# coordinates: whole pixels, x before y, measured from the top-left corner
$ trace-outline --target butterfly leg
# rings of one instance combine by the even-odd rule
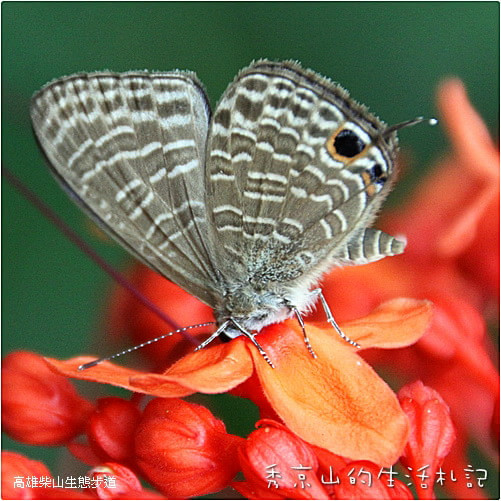
[[[231,319],[226,321],[208,338],[199,345],[198,345],[194,351],[197,351],[204,348],[223,333],[230,323],[233,323],[242,334],[249,339],[255,345],[259,352],[270,366],[273,368],[275,368],[273,364],[264,350],[255,338],[255,335],[248,331],[246,329],[233,319]]]
[[[205,347],[222,334],[231,321],[227,320],[208,338],[199,345],[196,347],[194,351],[197,351]]]
[[[236,327],[241,331],[243,335],[249,339],[254,345],[257,349],[261,355],[270,366],[271,368],[275,368],[275,367],[266,353],[256,339],[256,335],[248,331],[236,321],[232,319],[233,322]]]
[[[350,344],[358,348],[361,346],[356,342],[352,340],[343,333],[338,325],[335,320],[324,296],[321,289],[318,288],[311,291],[312,294],[319,296],[320,300],[328,321],[334,328],[339,335],[343,339]]]
[[[296,307],[291,306],[290,308],[291,308],[295,315],[300,325],[303,332],[304,341],[308,350],[312,356],[313,358],[317,358],[317,356],[312,347],[307,334],[306,331],[304,321],[299,311]]]

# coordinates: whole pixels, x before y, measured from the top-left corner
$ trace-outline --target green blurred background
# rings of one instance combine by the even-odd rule
[[[31,94],[53,78],[81,71],[146,69],[153,70],[189,69],[195,71],[205,84],[213,105],[240,68],[257,58],[294,59],[344,85],[354,98],[366,104],[389,124],[420,116],[436,116],[434,98],[437,85],[446,76],[457,75],[466,83],[471,99],[493,132],[498,133],[499,103],[499,6],[498,2],[266,2],[262,3],[204,2],[170,3],[114,2],[64,2],[60,3],[4,2],[2,6],[2,116],[3,162],[110,261],[120,268],[130,260],[122,249],[97,237],[86,219],[53,181],[38,151],[30,129],[29,102]],[[99,322],[111,284],[106,276],[4,181],[2,185],[3,259],[3,355],[20,348],[56,357],[69,357],[83,352],[108,353]],[[420,126],[400,132],[402,149],[410,161],[409,175],[398,185],[389,203],[400,200],[433,162],[449,148],[442,127]],[[248,409],[237,416],[232,400],[216,400],[214,411],[229,422],[230,432],[248,434],[257,415]],[[22,446],[4,438],[4,448],[23,452],[56,468],[57,450]],[[96,384],[86,391],[98,391]]]

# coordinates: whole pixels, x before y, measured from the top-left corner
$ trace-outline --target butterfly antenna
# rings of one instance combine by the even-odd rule
[[[438,120],[435,118],[416,117],[416,118],[402,122],[386,128],[381,135],[383,138],[387,138],[392,133],[403,128],[409,127],[424,122],[428,122],[429,125],[433,126],[437,124]]]
[[[100,358],[88,363],[80,365],[78,368],[79,371],[88,369],[97,365],[105,361],[111,360],[132,352],[149,345],[161,340],[172,335],[177,333],[181,333],[187,330],[200,327],[204,327],[215,324],[215,322],[208,322],[204,323],[196,324],[180,328],[152,339],[140,344],[127,349],[120,352],[107,357]]]

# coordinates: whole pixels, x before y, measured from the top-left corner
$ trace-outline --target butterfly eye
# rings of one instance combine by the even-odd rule
[[[357,135],[356,133],[352,131],[347,129],[343,129],[333,138],[333,142],[334,150],[336,154],[341,156],[351,158],[361,153],[365,146],[361,139]]]

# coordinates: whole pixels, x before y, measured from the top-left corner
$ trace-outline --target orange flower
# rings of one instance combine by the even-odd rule
[[[497,456],[491,440],[490,425],[499,393],[499,374],[493,361],[497,357],[487,331],[485,317],[494,323],[498,323],[499,290],[499,153],[480,118],[468,101],[464,88],[458,80],[444,82],[439,91],[439,106],[456,150],[424,179],[406,205],[384,218],[386,232],[407,235],[408,243],[405,254],[367,265],[333,270],[323,281],[324,294],[337,320],[345,321],[364,315],[381,302],[401,295],[431,300],[434,305],[433,317],[426,334],[413,346],[388,353],[382,350],[365,352],[364,356],[373,366],[398,373],[404,383],[418,378],[439,392],[450,407],[459,439],[444,463],[458,471],[467,466],[466,447],[470,436],[489,458]],[[464,483],[448,482],[454,497],[482,497],[482,489],[463,488]],[[320,319],[323,313],[315,311],[309,319]]]
[[[272,420],[262,420],[255,425],[259,428],[252,433],[240,448],[240,461],[246,481],[233,482],[232,486],[249,499],[413,499],[412,492],[404,483],[396,478],[400,474],[393,466],[385,468],[368,461],[352,461],[333,454],[324,449],[310,445],[292,433],[283,425]]]
[[[248,379],[255,370],[265,395],[275,411],[290,429],[306,441],[352,459],[367,459],[383,465],[395,462],[401,454],[407,438],[407,421],[394,394],[352,347],[338,337],[327,324],[307,325],[308,334],[318,358],[314,360],[305,348],[301,330],[293,320],[265,328],[259,335],[260,342],[277,367],[273,370],[248,341],[240,337],[230,343],[213,346],[186,356],[161,374],[143,373],[106,362],[85,371],[77,370],[81,364],[90,361],[92,357],[78,357],[65,362],[47,358],[48,363],[62,375],[116,385],[134,391],[162,397],[183,397],[197,392],[216,393],[228,391]],[[414,343],[425,331],[431,315],[431,303],[406,299],[396,299],[379,307],[366,317],[343,325],[344,332],[363,347],[396,348]]]
[[[58,438],[75,456],[94,466],[92,476],[114,474],[119,482],[116,491],[98,489],[69,493],[77,497],[156,499],[161,495],[142,489],[139,479],[142,475],[168,497],[198,496],[227,487],[240,468],[246,481],[230,484],[249,498],[295,499],[379,499],[412,498],[410,490],[400,481],[383,477],[398,461],[410,468],[420,498],[433,498],[432,477],[441,466],[459,471],[467,465],[466,449],[471,435],[488,454],[493,416],[499,397],[499,376],[491,359],[483,314],[494,318],[499,292],[499,214],[499,155],[480,119],[471,106],[460,82],[446,81],[439,93],[439,103],[456,152],[425,180],[407,206],[387,219],[387,231],[407,234],[409,243],[406,254],[364,266],[335,270],[324,279],[323,291],[344,332],[363,347],[359,351],[340,339],[318,311],[309,317],[306,329],[318,358],[314,360],[305,348],[301,328],[292,320],[265,328],[257,338],[275,365],[273,370],[245,337],[194,352],[174,338],[151,348],[150,359],[169,368],[161,373],[130,369],[106,362],[81,372],[77,367],[94,359],[82,356],[66,361],[45,359],[55,374],[37,370],[28,374],[20,364],[10,376],[14,387],[5,393],[9,432],[27,443],[52,443],[57,435],[54,416],[61,412],[63,434]],[[207,408],[178,399],[199,392],[214,394],[228,391],[255,401],[263,416],[272,417],[246,439],[228,434],[224,425]],[[209,308],[152,272],[140,268],[132,276],[138,287],[181,325],[213,320]],[[117,293],[110,323],[121,331],[125,326],[140,342],[166,332],[165,324],[124,294]],[[61,375],[115,385],[138,393],[129,401],[117,398],[99,399],[94,407],[75,393]],[[416,379],[423,380],[403,388],[399,399],[368,364],[391,369],[400,384]],[[459,497],[483,497],[481,486],[467,487],[459,481],[444,486]],[[280,468],[282,485],[277,489],[268,486],[270,466]],[[37,388],[55,388],[55,394],[63,396],[61,405],[51,405],[46,393],[37,394]],[[139,393],[156,396],[143,411],[136,405]],[[292,466],[310,467],[305,478],[291,476]],[[415,470],[428,464],[430,477],[422,482]],[[85,415],[72,422],[71,402]],[[17,386],[33,400],[16,401]],[[63,497],[64,490],[54,489],[39,496]],[[33,412],[33,402],[42,404],[42,419]],[[341,478],[341,482],[326,482],[330,472]],[[30,364],[37,368],[41,359],[30,354]],[[77,442],[76,435],[85,432],[86,442]],[[33,497],[40,493],[27,490],[21,494]],[[305,490],[297,487],[303,481],[311,485]],[[48,439],[44,435],[43,423],[48,423]]]
[[[474,291],[466,291],[474,301],[496,298],[496,307],[499,300],[499,150],[494,144],[481,118],[469,102],[463,84],[458,80],[448,80],[440,86],[438,94],[438,105],[455,151],[424,179],[406,205],[388,218],[387,228],[393,232],[403,232],[407,237],[406,259],[418,263],[448,264],[455,267],[474,287]]]

